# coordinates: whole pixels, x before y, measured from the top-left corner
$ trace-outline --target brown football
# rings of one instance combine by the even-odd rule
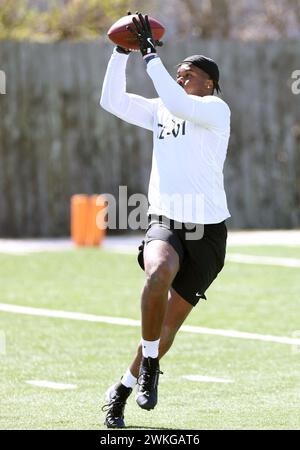
[[[129,25],[135,30],[134,24],[132,22],[132,18],[135,17],[139,21],[137,13],[132,15],[127,15],[121,18],[111,26],[107,33],[109,39],[117,45],[126,49],[134,50],[138,50],[139,46],[138,41],[132,33],[125,28]],[[160,40],[165,32],[165,27],[158,21],[152,17],[148,16],[149,24],[150,24],[154,40]]]

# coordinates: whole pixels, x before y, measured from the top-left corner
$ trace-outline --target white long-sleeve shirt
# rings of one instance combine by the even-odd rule
[[[230,217],[223,182],[223,167],[226,156],[230,131],[230,109],[224,101],[214,96],[201,97],[187,94],[169,74],[158,57],[151,60],[147,66],[147,71],[160,98],[150,99],[126,92],[126,67],[128,55],[118,53],[114,50],[105,75],[100,103],[103,108],[120,118],[130,123],[153,131],[153,155],[148,194],[149,206],[148,213],[162,215],[179,222],[200,223],[205,224],[218,223]]]

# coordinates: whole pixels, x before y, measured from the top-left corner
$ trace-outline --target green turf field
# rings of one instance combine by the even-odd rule
[[[126,411],[126,425],[132,429],[300,429],[300,348],[285,344],[181,332],[170,352],[160,363],[164,374],[161,378],[158,405],[153,412],[142,411],[136,404],[133,396],[129,399]],[[103,394],[109,385],[118,380],[127,367],[140,337],[139,328],[117,325],[0,312],[0,333],[6,337],[6,352],[0,355],[0,429],[103,429]],[[112,253],[95,249],[35,254],[21,256],[0,255],[0,278],[1,294],[0,303],[136,319],[140,318],[139,295],[143,280],[143,273],[136,264],[135,256]],[[232,263],[228,262],[221,274],[207,293],[208,301],[199,303],[185,324],[290,337],[300,337],[300,268],[295,268]],[[227,252],[299,258],[299,250],[288,247],[232,247]],[[26,380],[45,380],[78,385],[76,390],[55,390],[28,385]],[[229,379],[233,383],[208,383],[185,380],[183,375],[199,375]]]

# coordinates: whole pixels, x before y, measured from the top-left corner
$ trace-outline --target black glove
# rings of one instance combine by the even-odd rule
[[[150,54],[156,53],[156,46],[163,46],[162,42],[158,41],[154,41],[150,24],[149,25],[148,15],[143,16],[140,12],[138,15],[140,22],[140,24],[134,16],[132,20],[135,27],[135,31],[131,26],[127,26],[127,29],[138,39],[141,53],[142,53],[142,56],[146,56]]]
[[[120,46],[116,46],[116,51],[119,53],[123,54],[127,54],[127,55],[131,53],[131,50],[126,49]]]

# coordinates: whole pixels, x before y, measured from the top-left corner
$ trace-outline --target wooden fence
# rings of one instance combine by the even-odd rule
[[[117,196],[119,184],[128,186],[128,193],[147,192],[151,161],[152,137],[150,132],[128,124],[114,117],[99,107],[99,99],[104,74],[112,49],[110,43],[99,41],[76,43],[67,42],[46,44],[9,42],[0,42],[0,69],[6,73],[6,95],[0,95],[0,236],[56,236],[69,234],[69,208],[70,196],[75,193],[111,193]],[[232,132],[225,169],[225,183],[231,215],[228,225],[234,228],[281,228],[300,227],[300,96],[292,93],[292,73],[299,68],[299,41],[285,41],[266,43],[246,43],[231,41],[191,41],[166,44],[159,52],[168,70],[175,74],[175,65],[186,56],[197,53],[205,54],[214,58],[220,66],[223,96],[232,109]],[[128,67],[128,90],[148,97],[155,96],[151,81],[146,73],[140,55],[132,55]]]

